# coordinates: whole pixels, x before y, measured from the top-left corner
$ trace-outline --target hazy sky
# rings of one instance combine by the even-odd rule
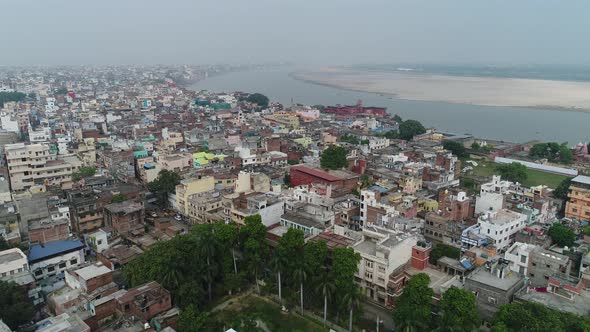
[[[156,0],[0,0],[0,65],[57,64],[122,64],[187,63],[198,64],[279,61],[320,64],[384,63],[403,62],[513,64],[589,64],[590,1],[586,0],[378,0]]]

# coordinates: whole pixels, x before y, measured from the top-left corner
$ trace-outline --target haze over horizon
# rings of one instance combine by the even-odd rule
[[[324,0],[315,2],[258,0],[199,1],[109,0],[86,2],[68,0],[42,1],[22,0],[2,3],[4,16],[0,22],[3,50],[0,54],[0,65],[154,64],[159,63],[173,64],[254,63],[281,61],[307,64],[394,63],[400,62],[423,63],[526,64],[589,64],[586,54],[590,53],[590,44],[582,42],[590,28],[587,16],[589,6],[586,0],[538,2],[534,0],[510,1],[395,1],[379,0],[368,3],[349,0]]]

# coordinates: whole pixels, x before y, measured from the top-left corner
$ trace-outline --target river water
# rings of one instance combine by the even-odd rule
[[[590,137],[590,113],[561,110],[508,107],[498,107],[421,101],[401,100],[373,93],[359,92],[339,89],[297,80],[288,75],[296,69],[292,68],[278,68],[250,71],[232,72],[206,79],[192,84],[190,88],[196,90],[207,90],[217,92],[231,92],[235,91],[258,92],[267,96],[272,100],[289,106],[291,102],[309,105],[320,104],[324,105],[347,104],[355,104],[360,98],[365,106],[387,107],[389,113],[400,115],[404,119],[415,119],[420,121],[427,127],[434,127],[440,130],[461,134],[468,133],[477,137],[514,142],[525,142],[533,140],[567,142],[574,144],[587,141]]]

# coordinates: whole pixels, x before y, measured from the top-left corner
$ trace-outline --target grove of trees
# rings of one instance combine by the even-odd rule
[[[260,108],[264,109],[268,107],[269,103],[269,98],[262,94],[258,93],[253,93],[246,98],[246,101],[257,104]]]
[[[501,164],[495,167],[495,171],[499,173],[503,179],[514,182],[522,183],[528,178],[527,167],[517,162],[513,162],[509,164]]]
[[[27,297],[27,294],[24,288],[12,282],[7,282],[0,280],[0,319],[13,330],[17,330],[17,327],[28,322],[32,319],[34,312],[33,306]]]
[[[555,142],[550,142],[546,143],[540,143],[533,145],[529,152],[529,156],[536,158],[542,158],[547,159],[552,162],[557,162],[565,164],[570,164],[573,160],[573,154],[569,148],[566,143],[559,144]]]
[[[351,248],[334,248],[331,259],[331,270],[327,265],[328,249],[324,240],[304,242],[304,235],[301,230],[289,229],[278,242],[275,248],[271,249],[266,240],[266,229],[258,214],[246,218],[243,226],[221,222],[194,226],[189,234],[177,236],[168,241],[158,243],[124,267],[123,274],[129,287],[133,287],[155,280],[171,292],[175,303],[182,309],[178,325],[180,331],[196,331],[216,328],[218,323],[205,312],[218,297],[251,287],[257,292],[273,294],[284,305],[304,310],[313,309],[323,313],[324,320],[330,319],[344,325],[359,319],[359,310],[360,291],[354,279],[361,256]],[[264,287],[257,281],[264,280]]]
[[[334,145],[330,145],[328,148],[323,151],[320,160],[320,164],[323,169],[329,169],[333,170],[340,169],[347,166],[347,158],[346,160],[347,151],[343,147]]]
[[[81,166],[78,170],[72,173],[72,180],[74,181],[78,181],[83,178],[93,176],[96,174],[96,167],[88,166]]]
[[[399,138],[410,141],[414,136],[422,134],[426,132],[425,128],[419,121],[415,120],[407,120],[402,122],[399,126]]]
[[[452,153],[458,157],[465,157],[469,155],[466,151],[465,147],[461,143],[454,141],[444,141],[443,145],[444,149],[451,151]]]
[[[562,247],[565,246],[569,246],[571,247],[576,239],[576,235],[572,229],[558,222],[556,222],[550,227],[548,231],[548,235],[550,236],[554,243],[555,243]]]
[[[4,107],[4,103],[7,102],[16,101],[20,101],[24,100],[26,96],[24,93],[18,92],[0,92],[0,107]]]
[[[172,171],[166,170],[165,169],[160,171],[157,178],[153,181],[148,184],[148,189],[152,192],[157,194],[160,205],[165,205],[167,200],[167,195],[170,193],[174,193],[177,185],[179,184],[181,179],[180,175]]]

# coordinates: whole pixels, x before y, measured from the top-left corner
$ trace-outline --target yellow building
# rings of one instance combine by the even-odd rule
[[[176,208],[185,215],[188,214],[188,208],[187,201],[189,196],[195,194],[204,192],[214,190],[215,182],[214,177],[210,176],[198,176],[198,177],[186,179],[181,181],[176,187]]]
[[[573,178],[569,190],[569,195],[568,193],[569,200],[566,205],[565,216],[569,218],[574,218],[585,221],[590,221],[590,177],[580,175]]]
[[[313,142],[311,137],[301,137],[303,138],[299,138],[292,140],[296,143],[301,145],[305,148],[306,148]]]

